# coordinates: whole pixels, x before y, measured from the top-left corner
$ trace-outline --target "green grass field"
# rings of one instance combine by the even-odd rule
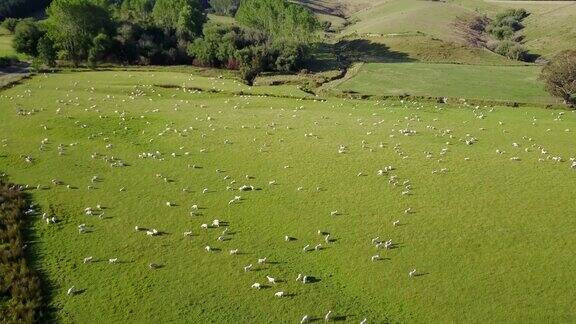
[[[49,225],[37,216],[29,246],[35,257],[35,262],[48,279],[55,319],[63,323],[178,322],[297,323],[305,313],[319,319],[330,309],[338,319],[356,323],[367,317],[369,322],[576,322],[573,278],[576,214],[576,171],[570,168],[569,158],[576,156],[576,115],[572,112],[534,108],[478,108],[393,102],[357,101],[340,99],[308,100],[292,86],[246,88],[231,80],[171,72],[108,72],[43,74],[0,93],[0,170],[8,174],[12,181],[44,188],[30,191],[34,200],[59,222]],[[201,229],[200,225],[218,219],[226,222],[226,241],[217,241],[224,228]],[[397,248],[377,250],[370,240],[378,236],[398,243]],[[258,290],[250,288],[255,281],[266,285],[266,274],[279,279],[277,285]],[[84,209],[102,204],[104,217],[85,216]],[[156,228],[165,234],[151,238],[133,227]],[[165,87],[169,85],[226,90],[220,93]],[[318,279],[306,285],[295,281],[299,272]],[[304,245],[324,244],[324,250],[303,252]],[[237,190],[242,185],[254,185],[258,190],[243,193]],[[329,232],[334,241],[327,244],[317,230]],[[158,158],[138,158],[142,153],[159,151]],[[82,292],[74,296],[65,295],[72,284]],[[77,225],[85,223],[90,231],[80,235]],[[377,171],[391,165],[394,169],[379,177]],[[269,264],[257,265],[257,258],[268,257]],[[199,205],[198,215],[189,215],[193,204]],[[233,94],[238,90],[252,91],[252,96]],[[276,291],[285,291],[288,297],[274,298]],[[415,268],[420,276],[410,278],[407,273]],[[273,91],[275,95],[295,96],[282,98],[263,95]],[[247,264],[254,264],[254,271],[242,271]],[[108,264],[108,258],[119,258],[119,264]],[[478,140],[471,146],[463,142],[473,137]],[[52,179],[63,181],[65,185],[52,186]],[[149,262],[164,266],[150,271]],[[127,166],[111,166],[120,158]],[[230,249],[240,249],[239,255],[228,255]],[[378,252],[384,260],[370,262]],[[91,255],[97,262],[82,264]],[[236,196],[242,196],[238,203],[228,204]],[[346,145],[345,153],[338,153],[340,145]],[[206,253],[207,244],[217,250]],[[284,235],[296,238],[285,243]],[[551,161],[559,155],[563,162]]]
[[[12,44],[12,37],[5,29],[1,28],[0,29],[0,56],[9,56],[16,55],[16,53],[13,49]]]
[[[407,94],[415,96],[429,96],[504,101],[513,101],[527,103],[550,104],[558,101],[547,94],[538,78],[540,68],[536,66],[483,66],[448,64],[405,63],[368,63],[363,65],[355,75],[336,84],[335,88],[342,91],[355,91],[363,94],[378,95],[398,95]]]

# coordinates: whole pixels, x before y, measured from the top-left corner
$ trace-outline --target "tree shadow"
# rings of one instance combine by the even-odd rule
[[[347,70],[351,64],[359,62],[372,63],[387,63],[410,62],[417,61],[409,57],[407,53],[391,50],[390,47],[383,43],[375,42],[365,39],[352,39],[348,40],[341,40],[334,44],[328,44],[324,43],[316,45],[313,51],[312,57],[306,66],[311,72],[323,72],[333,70]]]

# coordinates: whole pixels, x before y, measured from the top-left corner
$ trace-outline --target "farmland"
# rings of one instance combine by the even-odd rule
[[[202,321],[207,318],[215,322],[298,322],[304,314],[320,319],[331,309],[336,319],[357,323],[365,317],[371,322],[477,322],[574,321],[574,283],[571,271],[576,265],[568,247],[574,245],[575,182],[569,159],[574,156],[576,117],[573,112],[526,107],[521,108],[453,106],[409,101],[358,101],[334,98],[314,99],[292,87],[246,87],[226,77],[207,77],[175,71],[105,71],[41,75],[0,93],[2,136],[0,167],[15,182],[29,185],[33,199],[56,223],[47,224],[39,215],[34,220],[31,247],[35,253],[35,265],[46,275],[57,322],[115,322]],[[377,249],[371,241],[377,237],[394,242],[392,249]],[[150,236],[133,228],[157,229],[162,235]],[[299,273],[315,279],[305,284],[295,281]],[[200,224],[211,224],[215,218],[223,224],[203,230]],[[73,284],[79,292],[72,297],[65,294]],[[266,274],[277,279],[277,285],[267,284]],[[238,191],[242,185],[253,185],[254,191]],[[258,290],[249,287],[257,281],[266,287]],[[286,298],[274,298],[276,291],[285,291]],[[85,215],[87,206],[95,210],[92,216]],[[79,233],[78,225],[85,224],[85,233]],[[260,264],[256,261],[267,256],[268,263]],[[231,249],[239,249],[238,255],[229,255]],[[242,269],[253,263],[252,272]],[[82,263],[90,255],[94,262]],[[378,253],[382,259],[370,261]],[[160,266],[150,270],[150,262]],[[407,276],[415,268],[417,276]]]

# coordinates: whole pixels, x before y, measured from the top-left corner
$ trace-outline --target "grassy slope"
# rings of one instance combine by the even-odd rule
[[[357,75],[337,86],[341,90],[350,90],[373,95],[395,95],[406,94],[421,96],[442,96],[460,98],[510,101],[540,103],[552,103],[557,101],[547,94],[538,80],[539,67],[533,66],[483,66],[439,64],[405,63],[393,63],[389,64],[364,64]]]
[[[566,163],[538,162],[539,150],[523,151],[532,144],[545,147],[555,156],[574,156],[576,116],[569,112],[557,122],[558,111],[502,108],[475,110],[455,107],[437,108],[422,105],[331,99],[325,102],[187,92],[139,86],[163,83],[192,86],[236,88],[235,83],[177,73],[145,72],[89,72],[41,76],[0,94],[0,119],[2,147],[0,170],[7,172],[15,182],[47,185],[56,177],[79,189],[54,188],[32,191],[33,197],[46,211],[53,210],[61,222],[49,227],[39,219],[34,228],[37,238],[31,245],[53,285],[53,305],[61,322],[115,322],[202,321],[255,323],[298,321],[304,313],[320,318],[329,309],[355,323],[367,316],[371,322],[393,321],[408,322],[575,322],[573,293],[576,287],[571,270],[576,266],[573,250],[576,207],[574,173]],[[411,180],[414,195],[404,196],[384,178],[375,176],[376,170],[392,164],[400,181]],[[233,187],[249,182],[264,190],[242,194],[243,203],[230,206],[226,203],[239,192],[226,191],[225,174],[238,181]],[[369,257],[377,253],[369,240],[377,235],[400,243],[400,248],[381,253],[389,259],[372,264]],[[229,221],[231,241],[215,241],[221,230],[201,231],[199,225],[217,218]],[[316,230],[328,230],[337,241],[322,252],[301,253],[302,246],[322,242]],[[285,281],[274,288],[257,291],[248,288],[256,281],[264,283],[267,273]],[[103,159],[90,159],[93,152],[124,159],[130,166],[112,169]],[[83,216],[84,208],[99,203],[107,207],[105,220]],[[266,255],[275,263],[245,274],[242,267]],[[133,231],[135,225],[157,228],[169,234],[154,238]],[[84,266],[82,259],[90,254],[102,261],[115,256],[124,262],[113,266],[104,261]],[[163,151],[166,161],[138,159],[139,152]],[[293,280],[299,272],[320,278],[318,283],[302,285]],[[193,202],[204,208],[200,217],[187,215]],[[16,108],[42,110],[33,116],[17,116]],[[407,127],[419,132],[415,137],[400,136],[396,130]],[[86,291],[72,298],[64,294],[70,285]],[[281,301],[271,296],[278,290],[296,294]],[[406,272],[415,267],[426,275],[410,280]],[[95,231],[81,236],[76,229],[82,222]],[[480,140],[470,147],[460,141],[468,134]],[[149,262],[164,263],[165,267],[154,272],[146,268]],[[223,249],[210,255],[202,250],[206,244]],[[226,251],[237,247],[246,254],[230,257]],[[64,156],[57,156],[57,145],[61,143],[67,145]],[[37,150],[43,138],[49,138],[46,152]],[[104,179],[88,190],[93,174]],[[340,143],[349,146],[348,154],[337,154]],[[394,152],[396,143],[409,158],[404,159]],[[22,155],[32,155],[37,162],[26,165]],[[155,176],[158,172],[175,181],[168,184]],[[282,238],[288,233],[299,240],[287,244]],[[186,138],[166,129],[189,130]],[[406,225],[394,228],[390,223],[397,218]],[[431,170],[450,169],[445,175],[434,175]],[[191,239],[181,236],[186,229],[195,232]],[[165,201],[175,201],[179,207],[165,207]],[[340,210],[344,215],[331,217],[330,210]],[[304,137],[304,133],[316,133],[320,138]],[[198,164],[202,169],[189,169],[187,164]],[[434,158],[426,159],[424,151],[431,151]],[[141,88],[147,96],[133,96]],[[445,147],[450,150],[443,157],[438,154]],[[510,156],[520,156],[522,161],[512,162]],[[497,156],[496,148],[510,152]],[[442,133],[449,128],[454,138]],[[409,206],[414,214],[402,213]],[[279,185],[267,186],[273,178]],[[246,173],[256,178],[246,181]],[[482,111],[487,118],[476,118]],[[523,140],[528,135],[534,142]]]
[[[564,1],[496,1],[470,0],[455,0],[443,2],[412,0],[390,0],[377,2],[370,6],[353,14],[351,18],[357,22],[345,30],[345,34],[356,33],[361,35],[371,33],[378,33],[382,34],[423,32],[434,37],[447,41],[459,41],[460,37],[451,24],[457,16],[472,13],[476,11],[492,15],[507,8],[526,8],[532,15],[525,22],[526,27],[523,32],[526,37],[526,46],[532,52],[546,56],[550,56],[560,51],[574,46],[573,41],[576,37],[576,3]]]

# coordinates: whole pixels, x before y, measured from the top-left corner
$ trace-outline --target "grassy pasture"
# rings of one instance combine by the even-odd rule
[[[504,108],[438,107],[409,102],[354,101],[330,98],[324,101],[192,91],[154,86],[167,85],[234,90],[243,87],[232,81],[172,72],[108,72],[61,73],[37,77],[0,93],[0,169],[18,183],[44,185],[45,189],[29,191],[44,210],[60,220],[51,226],[38,218],[34,225],[35,238],[29,244],[38,265],[50,281],[51,303],[60,322],[185,322],[296,323],[305,313],[320,319],[329,309],[346,322],[358,322],[367,316],[370,322],[575,322],[574,247],[576,171],[570,169],[567,159],[575,154],[576,114],[533,108]],[[229,241],[216,241],[223,228],[203,230],[199,226],[216,218],[228,222]],[[377,236],[399,242],[397,249],[377,251],[370,241]],[[249,288],[255,282],[266,283],[266,274],[283,281],[260,291]],[[84,215],[84,207],[104,205],[104,219]],[[135,225],[166,232],[155,238],[133,230]],[[305,285],[294,280],[299,272],[319,279]],[[251,184],[262,190],[245,193],[226,189]],[[113,156],[127,162],[126,167],[112,167],[104,160]],[[139,153],[161,151],[163,159],[140,159]],[[304,245],[323,243],[325,250],[302,253]],[[327,245],[316,230],[329,231],[335,241]],[[539,147],[565,160],[559,163],[546,159]],[[375,173],[389,164],[395,169],[381,178]],[[66,297],[66,290],[74,284],[82,293]],[[79,235],[77,225],[85,223],[92,232]],[[401,195],[406,179],[412,186],[411,195]],[[72,187],[51,186],[51,179],[59,179]],[[190,216],[190,205],[199,204],[200,215]],[[256,266],[256,259],[267,256],[271,264]],[[254,93],[268,93],[273,87],[253,87]],[[17,109],[38,110],[32,115],[17,115]],[[82,258],[93,255],[98,262],[83,265]],[[415,267],[423,275],[409,279],[408,272]],[[418,133],[403,137],[398,130],[408,128]],[[372,263],[369,258],[379,252],[386,259]],[[469,146],[462,141],[473,135],[479,142]],[[398,176],[399,186],[388,184],[390,175]],[[291,295],[282,299],[272,297],[277,290]],[[255,263],[255,271],[244,273],[243,266]],[[236,195],[243,196],[239,204],[227,204]],[[147,269],[150,262],[164,265],[158,270]],[[242,254],[230,256],[227,250],[239,248]],[[219,249],[211,253],[203,251],[206,244]],[[347,145],[347,153],[338,154],[338,145]],[[45,150],[39,151],[41,140],[48,138]],[[108,264],[108,258],[119,258],[120,264]],[[290,86],[273,90],[290,94]],[[25,163],[24,155],[33,156],[34,163]],[[284,234],[297,238],[285,243]],[[58,144],[63,144],[63,155],[58,154]],[[392,226],[393,220],[401,220],[401,226]],[[193,237],[181,235],[191,229]],[[96,174],[102,181],[90,182]],[[432,173],[445,167],[446,173]],[[167,200],[178,205],[167,207]]]
[[[549,96],[538,79],[539,67],[535,66],[483,66],[448,64],[409,63],[367,63],[362,66],[357,73],[335,86],[336,89],[344,91],[354,91],[365,94],[376,95],[398,95],[407,94],[417,96],[443,96],[447,97],[503,101],[511,101],[544,104],[555,103],[556,99]]]
[[[8,31],[2,28],[0,28],[0,56],[7,56],[16,55],[16,53],[13,49],[12,44],[12,37],[8,32]]]

